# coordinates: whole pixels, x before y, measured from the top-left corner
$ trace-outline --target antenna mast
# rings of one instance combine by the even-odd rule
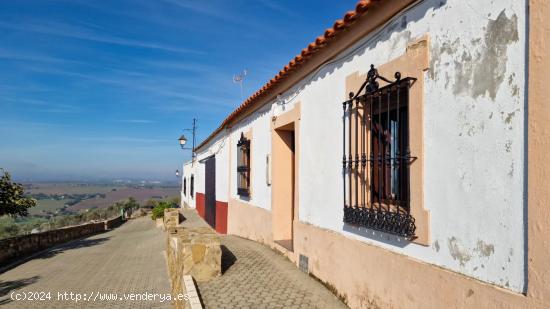
[[[240,85],[241,97],[241,101],[245,100],[244,99],[244,93],[243,86],[244,80],[247,75],[247,71],[245,68],[242,73],[234,75],[233,77],[233,81],[234,83],[238,83]]]

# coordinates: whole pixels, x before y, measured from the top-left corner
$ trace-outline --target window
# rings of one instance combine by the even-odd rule
[[[190,181],[190,196],[193,197],[194,195],[194,176],[192,173]]]
[[[360,88],[358,94],[364,89],[365,93],[361,95],[350,94],[350,100],[343,102],[344,116],[343,136],[344,202],[344,222],[411,238],[415,235],[415,227],[414,219],[410,213],[410,165],[416,158],[411,155],[409,146],[408,97],[410,88],[415,78],[401,78],[399,73],[395,74],[396,80],[392,82],[379,75],[372,65],[366,80]],[[389,84],[379,88],[377,79],[381,79]]]
[[[184,177],[183,184],[183,193],[186,197],[187,180],[188,179]]]
[[[248,197],[250,194],[250,140],[246,139],[243,133],[241,133],[241,137],[237,144],[237,173],[238,177],[237,184],[238,185],[237,190],[238,195]]]

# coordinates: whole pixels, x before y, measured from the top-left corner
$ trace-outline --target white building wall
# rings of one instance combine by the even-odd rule
[[[266,107],[262,108],[240,123],[231,128],[231,138],[232,142],[230,146],[232,154],[231,159],[231,169],[232,173],[231,178],[232,185],[230,189],[232,198],[254,206],[269,210],[271,209],[271,187],[266,180],[266,156],[271,153],[271,118],[273,114],[271,110],[271,105],[267,105]],[[249,198],[241,197],[237,194],[237,182],[238,176],[236,171],[237,167],[237,142],[240,138],[242,132],[246,134],[250,129],[252,133],[251,148],[251,194]]]
[[[271,190],[265,179],[265,156],[271,152],[270,118],[291,109],[296,102],[301,102],[299,182],[299,213],[301,221],[368,243],[520,292],[525,290],[525,221],[525,111],[526,1],[504,0],[494,2],[467,0],[426,0],[400,15],[382,29],[353,46],[273,102],[231,128],[229,133],[223,132],[203,150],[203,157],[214,150],[217,143],[231,135],[231,144],[222,148],[231,149],[232,155],[224,155],[226,162],[216,161],[217,169],[231,164],[231,175],[217,174],[218,182],[223,182],[226,188],[228,180],[221,177],[231,177],[230,197],[236,198],[236,144],[242,132],[252,128],[252,195],[249,204],[271,210]],[[343,202],[341,163],[342,101],[346,98],[345,78],[354,72],[367,73],[370,64],[381,65],[403,54],[409,41],[426,34],[430,36],[431,69],[426,73],[424,95],[424,206],[431,213],[430,230],[432,245],[427,247],[401,241],[391,235],[375,236],[369,231],[358,231],[343,223]],[[196,191],[204,192],[203,169],[198,168]]]
[[[366,39],[358,45],[365,44],[343,62],[327,66],[317,74],[296,100],[302,101],[300,181],[300,220],[431,263],[518,291],[523,291],[525,286],[525,245],[524,159],[525,51],[526,45],[525,2],[506,0],[496,2],[449,0],[439,8],[440,1],[425,1],[386,27],[377,39],[370,42]],[[341,102],[345,97],[345,77],[357,70],[366,74],[371,63],[382,64],[404,53],[407,41],[427,33],[431,36],[431,69],[425,78],[424,127],[424,206],[431,214],[430,230],[433,243],[428,247],[412,244],[403,246],[392,236],[369,238],[369,232],[357,233],[342,223],[341,133],[342,129]]]
[[[191,179],[191,175],[194,175],[196,173],[195,168],[197,163],[193,161],[187,161],[183,166],[183,170],[181,183],[182,185],[181,196],[181,200],[186,204],[182,204],[182,206],[185,205],[192,208],[196,208],[195,195],[191,196],[190,191]],[[184,194],[183,189],[184,177],[186,180],[186,194]]]
[[[199,152],[197,152],[196,171],[199,176],[196,180],[196,192],[205,193],[205,181],[204,177],[205,173],[205,165],[204,160],[211,156],[215,156],[216,164],[216,200],[226,202],[228,201],[228,174],[229,170],[228,167],[229,161],[228,142],[227,135],[223,132],[217,136],[205,146],[201,148]]]

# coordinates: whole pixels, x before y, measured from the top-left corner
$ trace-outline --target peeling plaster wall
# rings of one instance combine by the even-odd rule
[[[308,158],[300,161],[300,220],[431,263],[519,292],[525,289],[525,192],[524,188],[525,110],[525,84],[526,4],[522,1],[478,1],[450,0],[446,1],[424,1],[390,25],[369,43],[367,39],[355,46],[367,45],[355,52],[353,57],[345,62],[325,67],[298,97],[302,104],[302,158]],[[380,65],[403,54],[408,42],[427,33],[431,40],[431,66],[425,77],[424,128],[424,207],[430,211],[431,219],[430,225],[432,246],[428,247],[408,243],[394,237],[368,230],[358,231],[350,228],[342,223],[341,131],[342,127],[340,102],[345,99],[345,77],[355,71],[365,74],[370,64]]]
[[[525,132],[526,2],[514,0],[485,1],[463,0],[426,0],[404,13],[377,33],[362,40],[341,55],[351,54],[343,60],[328,64],[286,92],[277,100],[242,120],[201,149],[199,159],[213,153],[222,145],[222,152],[232,152],[216,158],[218,195],[224,187],[229,198],[241,199],[236,192],[236,145],[241,133],[252,129],[252,197],[242,201],[256,207],[271,210],[271,188],[265,181],[265,156],[271,152],[270,119],[291,109],[296,102],[301,102],[299,182],[299,221],[339,233],[345,236],[390,250],[518,292],[526,291],[525,249],[526,245],[525,182]],[[431,66],[425,77],[424,102],[424,208],[430,211],[430,226],[431,246],[421,246],[380,232],[353,229],[343,223],[341,152],[342,142],[342,101],[346,99],[345,79],[356,71],[364,75],[372,63],[378,66],[402,55],[409,42],[425,34],[430,36]],[[203,165],[198,165],[196,191],[204,192]],[[218,173],[219,169],[226,169],[227,173]]]

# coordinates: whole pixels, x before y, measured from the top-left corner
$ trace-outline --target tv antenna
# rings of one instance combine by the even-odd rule
[[[242,73],[234,75],[233,77],[233,81],[234,83],[238,83],[240,85],[241,97],[241,101],[245,100],[244,99],[243,86],[244,80],[247,74],[247,70],[245,68]]]

